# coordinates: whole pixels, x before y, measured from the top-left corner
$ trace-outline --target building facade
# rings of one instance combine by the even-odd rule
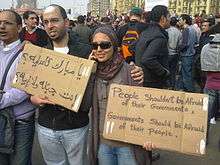
[[[111,10],[112,13],[116,14],[127,13],[132,8],[130,7],[137,6],[143,8],[144,8],[144,4],[145,0],[90,0],[89,3],[88,7],[88,11],[90,11],[92,15],[96,16],[97,15],[102,16],[100,17],[105,16],[107,11]]]
[[[89,2],[88,11],[92,13],[91,14],[94,16],[98,16],[97,15],[101,17],[105,16],[107,12],[111,7],[110,2],[110,0],[90,0]]]
[[[146,1],[142,0],[114,0],[114,4],[113,2],[112,4],[114,11],[118,11],[116,12],[120,14],[123,13],[128,13],[133,6],[135,6],[139,7],[144,8],[144,2]]]
[[[173,13],[180,14],[185,13],[192,14],[190,15],[200,14],[201,12],[205,12],[207,14],[215,14],[220,13],[220,0],[170,0],[169,3],[169,8],[172,14]]]

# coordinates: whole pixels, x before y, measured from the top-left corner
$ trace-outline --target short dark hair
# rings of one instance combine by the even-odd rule
[[[30,15],[34,14],[35,15],[38,17],[38,15],[33,11],[26,11],[25,13],[24,11],[23,18],[24,19],[28,19]]]
[[[14,14],[16,23],[18,25],[22,25],[22,19],[20,15],[16,12],[13,10],[7,9],[0,12],[9,12],[13,14]]]
[[[179,20],[175,17],[171,17],[170,24],[172,26],[176,26],[176,25],[178,21]]]
[[[63,19],[67,19],[67,14],[64,8],[59,5],[55,4],[51,4],[50,6],[54,7],[58,9],[59,9],[61,15]]]
[[[77,17],[77,20],[79,24],[84,24],[85,22],[85,17],[82,15],[81,15]]]
[[[185,19],[186,24],[191,25],[192,25],[192,17],[191,19],[190,15],[186,14],[181,14],[180,19],[181,17],[184,21]]]
[[[162,5],[158,5],[154,7],[153,8],[150,13],[150,20],[154,22],[159,22],[162,16],[167,17],[167,16],[169,13],[168,8],[166,6]]]

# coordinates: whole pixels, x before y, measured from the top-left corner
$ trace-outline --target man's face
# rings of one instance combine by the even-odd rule
[[[183,20],[180,16],[179,22],[179,26],[183,27],[185,24],[185,20]]]
[[[28,18],[29,19],[26,19],[24,20],[26,25],[27,25],[28,28],[33,29],[38,25],[38,20],[37,15],[33,14],[30,14]]]
[[[62,39],[64,37],[69,24],[67,19],[63,19],[63,18],[60,13],[59,9],[51,6],[46,9],[45,10],[43,14],[43,23],[46,31],[50,38],[54,41],[58,41]]]
[[[202,32],[207,32],[209,29],[209,22],[203,22],[202,25]]]
[[[166,29],[170,27],[170,15],[169,13],[166,17],[164,16],[161,17],[160,24],[164,29]]]
[[[21,30],[21,25],[17,25],[15,16],[12,12],[8,11],[3,11],[1,12],[0,13],[0,40],[1,40],[7,45],[19,39],[19,33]]]

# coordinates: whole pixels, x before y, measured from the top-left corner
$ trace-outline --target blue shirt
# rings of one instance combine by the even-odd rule
[[[21,90],[14,88],[11,87],[11,84],[14,78],[19,60],[21,59],[22,53],[20,53],[11,66],[9,71],[7,75],[6,82],[4,88],[5,93],[4,93],[2,98],[0,101],[0,110],[7,107],[12,106],[13,108],[16,119],[23,119],[33,115],[33,114],[35,110],[35,106],[31,104],[31,103],[29,99],[29,95],[25,92]],[[20,50],[22,46],[20,40],[18,40],[8,45],[4,46],[3,47],[3,43],[1,43],[0,48],[0,80],[2,80],[3,75],[7,66],[7,65],[12,57]]]

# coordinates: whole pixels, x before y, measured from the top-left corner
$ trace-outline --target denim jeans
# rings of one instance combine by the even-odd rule
[[[195,88],[194,90],[193,75],[193,73],[192,72],[194,60],[194,56],[185,56],[181,57],[181,71],[180,78],[178,86],[179,89],[182,89],[187,92],[194,92]]]
[[[0,153],[0,165],[30,165],[31,163],[31,157],[32,149],[34,134],[34,121],[28,121],[30,122],[17,123],[16,121],[15,128],[15,151],[12,155]]]
[[[37,125],[38,137],[43,156],[44,159],[47,164],[48,165],[84,165],[88,163],[87,154],[87,142],[88,130],[88,126],[82,127],[82,128],[67,130],[62,130],[56,131],[42,126],[38,124]]]
[[[171,74],[169,79],[168,82],[168,87],[171,87],[173,89],[175,88],[176,78],[177,69],[178,59],[178,54],[174,54],[176,55],[169,55],[169,59],[168,60],[169,64],[169,68],[170,74]]]
[[[134,154],[133,153],[130,147],[114,147],[104,144],[100,144],[98,154],[99,165],[137,165]]]
[[[204,91],[205,94],[208,94],[209,98],[208,107],[208,122],[210,122],[210,119],[214,117],[215,117],[215,115],[220,107],[220,90],[210,89],[205,88]]]

